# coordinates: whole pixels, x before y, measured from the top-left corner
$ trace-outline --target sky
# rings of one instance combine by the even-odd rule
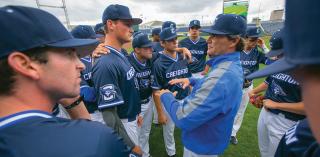
[[[128,6],[133,16],[138,17],[143,19],[143,23],[156,20],[163,21],[171,20],[179,24],[187,24],[190,20],[197,19],[204,23],[212,23],[216,15],[222,13],[223,4],[222,0],[65,0],[70,22],[72,25],[85,24],[93,25],[97,23],[102,22],[101,19],[103,11],[109,4],[120,4]],[[250,0],[249,4],[248,19],[249,23],[253,17],[259,17],[263,20],[269,20],[271,11],[284,8],[284,0]],[[37,7],[36,0],[0,0],[0,7],[7,5],[19,5]],[[66,20],[62,9],[42,7],[41,9],[46,10],[58,17],[63,22]],[[62,0],[37,0],[43,5],[49,5],[62,6]]]

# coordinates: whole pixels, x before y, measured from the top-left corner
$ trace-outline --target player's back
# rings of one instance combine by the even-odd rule
[[[33,111],[27,111],[14,114],[0,119],[0,151],[1,157],[117,157],[128,156],[130,150],[123,143],[121,139],[115,135],[115,133],[109,128],[97,122],[93,122],[85,120],[71,120],[60,118],[56,118],[45,112],[32,110]]]

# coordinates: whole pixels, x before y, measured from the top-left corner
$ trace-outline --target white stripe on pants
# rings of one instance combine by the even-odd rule
[[[122,122],[127,133],[130,138],[135,144],[136,145],[140,144],[139,143],[138,138],[138,132],[137,127],[138,129],[137,123],[137,119],[133,121],[129,122],[128,123],[128,119],[121,119],[121,123]]]
[[[258,125],[258,140],[261,157],[272,157],[274,156],[279,143],[282,137],[285,133],[285,132],[298,122],[290,120],[286,118],[285,118],[283,114],[279,113],[280,114],[274,114],[268,111],[264,108],[262,108],[262,109],[259,116]]]
[[[152,121],[152,113],[153,105],[151,99],[151,97],[149,103],[141,104],[141,115],[143,118],[143,123],[140,129],[138,126],[139,140],[139,145],[141,148],[143,152],[143,157],[149,157],[149,137],[151,129]]]
[[[200,155],[195,153],[188,149],[184,147],[183,157],[219,157],[216,155]]]
[[[242,123],[243,119],[247,106],[247,105],[249,101],[249,97],[248,93],[253,89],[253,85],[249,86],[248,88],[244,88],[242,91],[242,98],[241,103],[238,110],[237,114],[234,120],[232,131],[231,137],[232,136],[236,136],[236,135],[240,128]]]

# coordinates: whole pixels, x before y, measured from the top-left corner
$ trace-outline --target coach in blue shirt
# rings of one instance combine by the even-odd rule
[[[183,103],[179,103],[174,96],[169,90],[161,90],[161,100],[177,127],[182,128],[182,139],[185,147],[184,152],[185,157],[205,155],[212,156],[222,154],[228,145],[231,133],[232,125],[240,103],[242,95],[243,72],[240,63],[240,55],[239,51],[242,51],[244,43],[240,36],[246,29],[246,21],[240,16],[232,14],[219,14],[216,19],[211,29],[202,31],[209,33],[211,42],[209,46],[208,54],[217,57],[211,59],[211,69],[207,76],[200,79],[190,78],[178,79],[170,81],[170,84],[182,84],[183,88],[192,85],[193,89],[190,95],[184,99]]]

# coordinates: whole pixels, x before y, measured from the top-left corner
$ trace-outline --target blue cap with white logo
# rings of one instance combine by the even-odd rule
[[[286,0],[285,26],[283,30],[283,35],[284,57],[278,60],[270,65],[266,67],[262,70],[256,72],[248,76],[248,78],[255,78],[267,76],[273,74],[291,70],[295,68],[300,65],[311,65],[320,64],[320,52],[319,41],[320,31],[316,31],[320,28],[320,23],[316,20],[320,15],[319,4],[320,6],[320,1],[316,0],[303,1],[297,0]]]
[[[271,51],[266,54],[267,57],[273,57],[278,56],[282,54],[283,54],[283,44],[282,33],[282,29],[281,29],[277,31],[272,35],[272,36],[270,40],[270,45]]]
[[[143,33],[140,33],[136,35],[135,36],[133,39],[132,44],[133,48],[139,48],[148,47],[152,47],[153,44],[151,40],[149,40],[148,35],[147,35]]]
[[[169,28],[171,27],[167,28],[166,28],[161,31],[160,36],[160,40],[165,41],[171,40],[177,37],[177,34],[175,29],[173,28]]]
[[[0,28],[1,32],[0,39],[0,58],[8,55],[14,51],[23,51],[38,47],[46,47],[44,46],[59,48],[75,48],[77,52],[80,56],[85,56],[92,52],[99,42],[94,39],[78,39],[74,38],[57,18],[51,14],[45,11],[35,8],[19,6],[6,6],[0,8]]]
[[[161,31],[161,28],[154,28],[153,30],[152,28],[152,33],[150,34],[155,35],[159,35]]]
[[[172,28],[176,29],[176,23],[175,23],[171,21],[167,21],[163,22],[162,26],[162,30],[169,27]]]
[[[219,14],[216,18],[213,25],[212,25],[210,29],[204,29],[200,31],[211,34],[222,35],[242,35],[245,33],[247,25],[246,22],[246,20],[242,17],[238,15],[232,14]]]
[[[138,18],[133,18],[128,7],[126,6],[121,5],[117,4],[113,4],[111,5],[110,5],[104,10],[102,18],[102,23],[106,23],[107,20],[131,20],[133,25],[137,25],[141,23],[142,23],[142,19]]]
[[[72,29],[71,33],[73,37],[83,39],[93,39],[102,37],[104,36],[100,34],[96,34],[91,26],[85,25],[79,25],[77,26],[73,29]]]
[[[189,26],[190,27],[188,28],[195,27],[201,28],[200,21],[198,20],[192,20],[193,21],[190,21]]]
[[[248,26],[246,30],[246,37],[248,37],[257,38],[261,36],[261,31],[259,27],[253,26]]]

